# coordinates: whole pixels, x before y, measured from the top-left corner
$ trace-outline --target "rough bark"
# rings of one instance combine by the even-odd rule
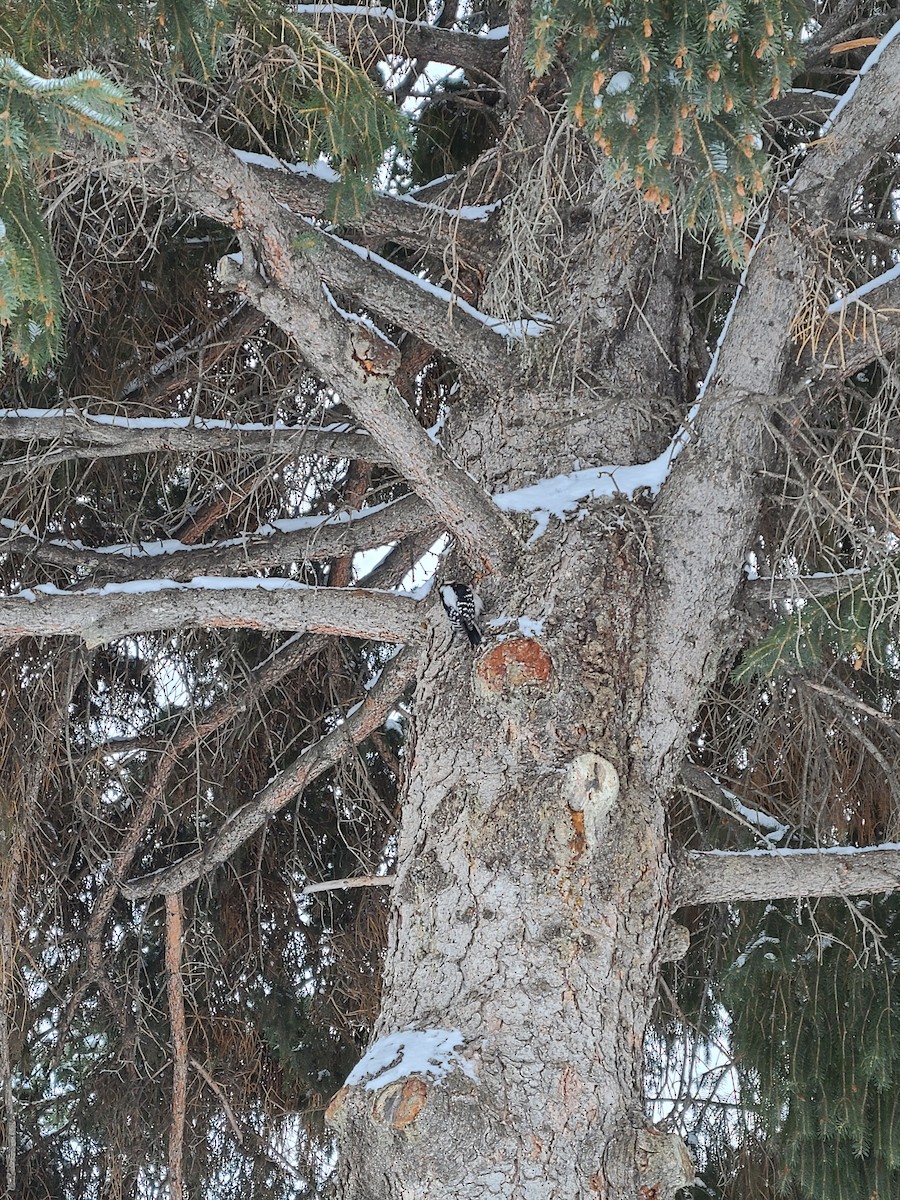
[[[869,849],[844,848],[822,851],[815,849],[784,852],[690,852],[679,868],[675,892],[676,903],[686,905],[814,896],[847,896],[897,890],[900,885],[900,847],[874,847]]]
[[[626,521],[615,535],[596,510],[579,523],[558,528],[494,590],[490,612],[523,614],[544,624],[540,637],[507,636],[474,660],[443,622],[432,628],[418,683],[415,755],[401,833],[380,1035],[410,1028],[460,1030],[474,1079],[461,1070],[433,1085],[417,1078],[376,1090],[354,1085],[337,1096],[330,1113],[348,1148],[340,1195],[567,1197],[592,1194],[616,1199],[662,1183],[663,1167],[647,1146],[671,1153],[671,1142],[647,1129],[643,1113],[640,1047],[650,1012],[666,917],[660,889],[666,878],[662,805],[630,791],[630,741],[643,674],[646,581],[638,531]]]
[[[507,640],[491,640],[474,660],[440,630],[432,630],[418,684],[415,756],[404,810],[381,1015],[373,1051],[328,1110],[345,1146],[336,1192],[346,1198],[378,1196],[560,1198],[595,1194],[607,1200],[671,1196],[691,1175],[678,1144],[645,1124],[642,1093],[643,1041],[672,913],[680,898],[699,893],[696,861],[678,878],[669,857],[663,815],[701,699],[728,641],[733,601],[761,500],[760,470],[774,453],[766,427],[796,354],[792,336],[821,269],[814,229],[826,208],[815,153],[794,183],[799,209],[777,199],[714,365],[692,442],[679,459],[646,525],[639,507],[587,506],[578,524],[552,528],[513,569],[486,586],[489,613],[512,615]],[[485,397],[460,410],[454,449],[488,489],[549,475],[570,453],[549,395],[536,389],[500,410]],[[377,1049],[396,1045],[383,1039],[408,1029],[458,1031],[456,1055],[431,1074],[395,1063],[397,1077],[382,1081]],[[828,164],[858,168],[857,145],[881,145],[897,131],[878,102],[858,108],[861,134],[848,106],[835,126]],[[624,387],[616,397],[625,410],[594,444],[649,458],[658,432],[642,429]],[[747,894],[747,872],[763,873],[740,855],[718,870],[719,895]],[[676,407],[683,393],[657,357],[641,390]],[[620,263],[593,264],[595,294],[621,295]],[[676,290],[669,286],[649,308],[655,321],[679,322]],[[591,349],[599,363],[623,331],[621,312],[605,335],[595,326]],[[654,270],[637,237],[626,270]],[[899,54],[885,54],[879,67],[895,93]],[[540,634],[516,636],[518,615],[544,622]],[[770,869],[768,886],[796,894],[793,880]],[[730,893],[728,880],[740,872],[745,882]]]
[[[611,1200],[646,1192],[664,1198],[687,1180],[690,1170],[678,1141],[649,1126],[643,1111],[641,1051],[665,940],[670,865],[665,844],[663,796],[634,778],[634,737],[643,701],[649,580],[646,514],[637,504],[587,504],[579,522],[555,523],[509,570],[482,583],[488,613],[497,623],[484,650],[474,658],[441,621],[431,627],[416,690],[415,749],[403,814],[382,1010],[376,1037],[412,1028],[460,1031],[461,1063],[446,1079],[410,1078],[380,1087],[377,1078],[349,1085],[336,1097],[329,1114],[346,1147],[337,1190],[342,1197],[399,1196],[558,1198],[592,1194]],[[488,402],[469,404],[454,450],[489,491],[572,468],[568,426],[540,386],[512,393],[500,410]],[[632,396],[631,417],[618,425],[635,455],[651,458],[658,433],[634,418],[640,399]],[[650,236],[636,239],[630,265],[606,259],[607,271],[619,281],[647,270],[658,249]],[[664,354],[645,361],[644,390],[677,402]],[[669,286],[666,312],[661,289],[655,320],[679,322],[681,297]],[[610,356],[621,329],[610,323],[599,356]],[[538,623],[520,631],[519,617]]]
[[[136,582],[76,593],[31,592],[0,600],[0,637],[7,638],[72,635],[81,637],[88,646],[95,646],[127,636],[162,629],[196,625],[336,633],[391,642],[419,641],[422,610],[408,597],[358,589],[315,589],[277,579],[275,590],[266,590],[266,580],[232,580],[227,590],[217,590],[215,579],[182,584],[167,580]]]

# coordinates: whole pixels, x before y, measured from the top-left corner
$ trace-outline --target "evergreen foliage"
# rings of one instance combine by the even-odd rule
[[[544,76],[561,56],[566,60],[570,74],[568,105],[573,119],[610,159],[616,178],[631,181],[645,200],[666,212],[677,200],[688,228],[711,227],[726,262],[743,263],[747,246],[742,228],[753,201],[765,191],[769,165],[762,137],[765,104],[788,87],[801,58],[801,32],[809,17],[806,6],[794,0],[723,0],[714,6],[692,0],[542,0],[534,8],[530,58],[536,77]]]
[[[900,906],[894,896],[847,904],[841,901],[821,901],[808,912],[782,902],[748,907],[737,924],[731,945],[742,949],[724,977],[721,999],[730,1015],[735,1061],[745,1098],[754,1097],[762,1129],[780,1150],[784,1180],[794,1179],[804,1200],[853,1200],[900,1195],[900,962],[896,954]]]
[[[359,219],[371,196],[374,179],[388,149],[407,144],[406,120],[377,93],[371,82],[316,31],[300,22],[278,0],[241,0],[232,4],[202,0],[159,0],[153,5],[62,0],[61,4],[11,4],[0,19],[0,103],[0,171],[0,356],[9,353],[35,374],[46,367],[61,345],[61,283],[49,232],[41,216],[35,169],[61,147],[63,134],[89,136],[108,149],[122,150],[127,142],[128,89],[87,66],[92,60],[114,61],[123,80],[157,74],[200,116],[216,110],[216,130],[237,148],[267,151],[292,162],[328,157],[342,177],[328,215],[332,220]],[[48,62],[79,65],[72,74],[46,77],[34,73]]]
[[[794,612],[773,626],[763,639],[745,651],[733,677],[737,683],[747,682],[756,677],[775,677],[786,672],[810,670],[836,658],[846,658],[858,671],[864,664],[871,672],[896,671],[898,626],[896,598],[900,593],[899,562],[895,558],[877,570],[850,577],[844,590],[818,599],[798,601]]]
[[[121,149],[127,141],[127,96],[124,90],[94,71],[83,69],[64,77],[46,78],[32,73],[12,57],[0,57],[0,288],[0,363],[10,353],[35,374],[59,351],[61,332],[61,286],[58,267],[41,213],[34,173],[61,146],[64,134],[88,136],[105,147]]]

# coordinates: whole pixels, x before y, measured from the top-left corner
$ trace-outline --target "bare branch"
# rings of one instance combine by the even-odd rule
[[[245,711],[273,688],[288,674],[304,665],[323,649],[328,635],[314,634],[300,634],[290,638],[252,671],[240,688],[233,688],[225,697],[200,713],[190,709],[169,732],[164,744],[158,737],[146,734],[131,738],[115,738],[94,748],[93,753],[112,753],[117,755],[142,750],[166,751],[159,763],[164,764],[171,758],[173,762],[199,741],[210,736],[238,713]],[[389,587],[397,583],[435,540],[435,531],[425,528],[398,546],[361,581],[363,586],[373,588]]]
[[[302,894],[307,895],[331,891],[368,887],[392,886],[396,879],[396,875],[386,875],[382,876],[363,876],[327,881],[308,885],[302,889]]]
[[[416,496],[408,496],[387,505],[320,518],[302,518],[295,521],[277,521],[257,533],[200,546],[174,541],[142,543],[133,547],[88,548],[56,540],[45,541],[19,534],[3,544],[8,551],[24,553],[39,562],[72,569],[90,570],[94,575],[119,581],[132,580],[137,572],[143,580],[189,580],[200,577],[236,575],[240,571],[264,569],[291,562],[318,561],[388,545],[434,521],[430,508]]]
[[[343,724],[303,751],[294,763],[258,793],[256,797],[228,817],[202,850],[146,877],[122,884],[121,891],[126,898],[136,900],[159,894],[172,895],[223,863],[274,814],[296,797],[306,786],[332,767],[352,748],[381,726],[415,674],[419,656],[414,648],[405,648],[389,663],[363,703],[347,717]]]
[[[849,591],[860,586],[862,576],[860,572],[842,572],[844,573],[809,576],[759,578],[747,581],[743,586],[744,596],[758,602],[772,602],[829,596]]]
[[[314,11],[314,6],[308,4],[298,15],[353,58],[362,61],[400,57],[452,64],[473,73],[495,79],[499,79],[508,43],[508,37],[487,37],[443,29],[423,22],[405,21],[389,15],[372,15],[372,11],[360,6],[359,12],[336,11],[332,5],[323,5],[320,12]]]
[[[183,909],[180,895],[166,895],[165,956],[168,1004],[173,1047],[173,1081],[168,1154],[169,1170],[168,1183],[171,1200],[184,1200],[184,1135],[186,1108],[186,1091],[188,1056],[183,984],[181,972],[183,933]]]
[[[0,636],[79,636],[91,647],[139,633],[195,625],[254,628],[268,630],[304,630],[394,642],[418,641],[421,627],[421,607],[408,597],[363,589],[334,589],[309,587],[281,579],[199,579],[183,585],[169,580],[135,582],[76,593],[65,593],[34,590],[0,600]]]
[[[676,905],[764,900],[810,896],[845,896],[897,890],[900,886],[900,846],[847,849],[727,852],[722,851],[690,852],[676,871],[675,900]]]
[[[385,361],[384,345],[374,345],[365,327],[343,318],[322,295],[322,279],[309,258],[294,248],[294,220],[262,189],[250,171],[216,139],[185,123],[145,107],[137,122],[147,170],[163,170],[168,188],[172,187],[169,163],[175,162],[177,191],[191,208],[240,231],[245,246],[258,256],[265,278],[248,261],[229,285],[251,298],[258,308],[296,340],[312,369],[335,386],[354,415],[384,447],[392,463],[476,558],[492,569],[514,556],[518,544],[506,521],[486,494],[428,438],[389,378],[400,362]],[[485,376],[496,382],[498,367],[494,334],[485,333]],[[439,299],[433,306],[435,323],[442,323],[446,315]],[[426,307],[430,299],[423,290],[421,304]]]
[[[5,460],[0,466],[0,478],[25,471],[44,470],[73,459],[118,457],[167,451],[180,454],[229,452],[245,456],[278,454],[317,455],[382,463],[389,461],[383,450],[367,434],[326,427],[288,427],[234,424],[223,420],[130,418],[116,414],[88,413],[76,408],[40,410],[0,409],[0,439],[61,443],[46,451]]]

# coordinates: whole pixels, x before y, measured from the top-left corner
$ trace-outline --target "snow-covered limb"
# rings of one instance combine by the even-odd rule
[[[742,852],[702,851],[689,852],[678,869],[675,887],[675,903],[679,905],[764,900],[810,896],[843,896],[900,890],[900,845],[890,844],[868,848],[843,848],[784,850],[754,850]]]
[[[417,496],[409,496],[390,504],[326,517],[304,517],[277,521],[243,537],[202,545],[190,545],[172,539],[89,549],[80,544],[57,539],[41,541],[31,534],[13,530],[4,548],[25,553],[39,562],[91,571],[95,575],[122,582],[138,576],[145,580],[172,579],[182,581],[200,577],[236,575],[240,572],[274,567],[284,563],[322,560],[388,545],[409,533],[437,524],[429,507]]]
[[[448,290],[438,286],[364,247],[330,234],[321,264],[323,276],[336,287],[351,292],[367,305],[407,328],[425,341],[454,356],[461,367],[483,382],[488,382],[485,359],[494,366],[489,381],[492,392],[510,384],[514,375],[512,365],[496,357],[496,345],[482,339],[485,331],[507,340],[541,336],[552,328],[553,320],[545,314],[525,315],[519,319],[507,322],[483,312]],[[366,263],[372,264],[377,270],[360,267]],[[466,335],[461,343],[459,335],[460,329]]]
[[[324,649],[328,635],[301,633],[287,639],[263,661],[247,674],[239,688],[235,688],[209,708],[200,711],[189,708],[173,727],[167,727],[163,738],[155,725],[135,736],[111,738],[93,747],[92,753],[120,756],[149,749],[160,751],[164,748],[174,754],[181,753],[197,742],[213,734],[237,713],[245,711],[273,688],[289,673],[296,670]],[[386,557],[363,576],[357,586],[370,589],[394,589],[408,572],[410,563],[418,561],[432,543],[433,535],[427,530],[420,530],[399,543]]]
[[[493,231],[488,222],[490,213],[487,206],[448,207],[436,202],[417,201],[413,195],[394,196],[375,193],[355,227],[369,240],[389,240],[414,251],[426,248],[433,257],[440,261],[452,242],[454,250],[466,262],[489,264],[493,259],[496,247]],[[335,191],[339,177],[333,170],[329,179],[322,169],[303,172],[297,169],[303,164],[286,165],[274,158],[262,154],[241,153],[237,156],[250,167],[276,201],[302,217],[318,218],[333,210]]]
[[[89,413],[77,408],[59,409],[0,409],[0,439],[60,443],[49,449],[4,461],[0,466],[0,477],[51,466],[79,458],[103,458],[168,451],[189,454],[230,452],[253,455],[272,454],[318,455],[384,463],[387,456],[368,435],[343,426],[305,427],[255,423],[242,424],[196,417],[127,417],[113,413]]]
[[[408,597],[364,589],[335,589],[307,587],[285,579],[199,578],[185,584],[170,580],[133,581],[75,593],[61,592],[46,586],[0,600],[0,638],[63,636],[79,636],[91,647],[129,636],[161,629],[180,629],[186,626],[244,627],[268,630],[304,630],[394,642],[418,641],[422,625],[421,608]]]
[[[280,773],[251,800],[229,816],[201,850],[153,874],[121,885],[121,893],[132,901],[160,894],[173,894],[223,863],[274,814],[296,797],[306,786],[332,767],[354,746],[365,740],[382,725],[416,672],[419,651],[408,646],[391,660],[362,704],[338,727],[303,751],[291,766]]]
[[[295,246],[296,218],[286,212],[221,142],[195,125],[164,114],[148,103],[134,118],[144,159],[142,178],[152,177],[166,191],[174,179],[182,204],[238,231],[259,262],[238,267],[226,259],[222,269],[226,285],[250,298],[255,305],[298,343],[311,369],[337,390],[355,417],[382,445],[391,463],[434,510],[443,525],[456,534],[472,558],[494,569],[515,554],[518,543],[505,519],[479,486],[430,440],[391,381],[396,363],[371,361],[375,347],[360,344],[360,326],[346,322],[327,301],[321,290],[322,278],[312,255],[298,252]]]
[[[900,39],[884,51],[877,68],[866,74],[852,102],[839,115],[827,141],[812,148],[792,183],[790,214],[785,197],[776,196],[763,239],[758,243],[707,385],[695,437],[684,449],[659,494],[653,521],[663,600],[653,611],[646,699],[638,735],[658,780],[659,763],[668,762],[673,777],[683,753],[683,738],[719,660],[723,615],[730,610],[761,503],[763,470],[775,452],[767,424],[772,403],[784,394],[796,356],[791,334],[810,280],[822,269],[813,239],[802,235],[843,208],[868,160],[900,133],[896,96],[900,90]]]

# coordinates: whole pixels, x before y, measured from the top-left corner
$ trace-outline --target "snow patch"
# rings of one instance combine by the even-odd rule
[[[312,163],[301,162],[295,163],[288,163],[272,156],[253,152],[234,149],[232,153],[243,163],[271,170],[284,170],[297,175],[317,178],[327,183],[336,184],[341,182],[341,175],[335,170],[324,156],[320,156],[316,162]]]
[[[733,965],[736,969],[744,966],[749,955],[755,950],[766,944],[779,945],[781,939],[765,935],[760,935],[741,953],[737,957]],[[767,954],[766,958],[773,958],[772,954]]]
[[[546,479],[532,485],[495,495],[493,499],[501,510],[509,512],[529,512],[536,523],[536,528],[529,541],[534,541],[546,531],[551,515],[563,521],[568,515],[576,513],[584,500],[623,495],[631,497],[641,488],[648,488],[655,495],[667,476],[674,458],[680,448],[679,438],[684,432],[683,427],[663,453],[651,462],[631,466],[607,465],[584,469]]]
[[[380,1089],[412,1075],[425,1075],[435,1080],[440,1080],[457,1069],[477,1083],[477,1076],[472,1066],[459,1052],[458,1048],[464,1044],[459,1030],[433,1029],[422,1031],[410,1030],[396,1033],[377,1039],[347,1077],[346,1085],[354,1085],[365,1082],[366,1090]]]
[[[605,89],[607,95],[612,96],[622,94],[628,91],[635,78],[630,72],[622,70],[615,73],[610,80]]]

